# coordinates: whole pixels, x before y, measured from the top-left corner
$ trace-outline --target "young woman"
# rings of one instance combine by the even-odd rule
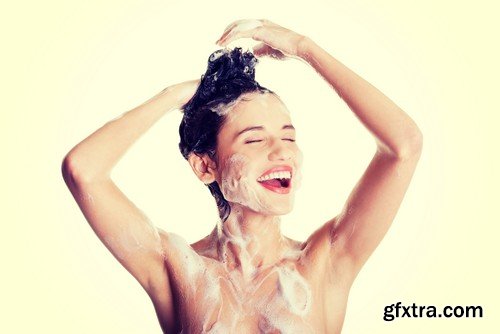
[[[65,181],[90,225],[109,250],[140,283],[152,299],[163,331],[171,333],[341,333],[349,291],[358,272],[384,236],[395,216],[415,170],[422,148],[422,133],[409,116],[373,86],[347,68],[310,39],[267,20],[240,20],[230,24],[216,44],[223,46],[244,36],[263,42],[252,49],[256,57],[269,56],[279,59],[293,57],[307,62],[328,82],[375,138],[377,149],[370,164],[347,200],[342,212],[322,225],[302,243],[281,235],[280,216],[292,211],[294,195],[300,183],[302,154],[295,139],[295,131],[288,110],[276,94],[256,83],[254,68],[257,60],[251,52],[242,53],[240,48],[219,50],[210,55],[207,72],[200,79],[171,86],[138,107],[107,123],[76,146],[67,154],[62,167]],[[162,116],[175,109],[183,110],[179,147],[195,174],[209,189],[216,200],[221,218],[211,234],[189,245],[182,237],[155,227],[139,209],[127,199],[109,176],[112,168],[131,145]]]

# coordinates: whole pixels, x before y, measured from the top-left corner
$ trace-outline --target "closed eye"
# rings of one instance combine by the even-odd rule
[[[258,142],[260,142],[263,140],[249,140],[244,143],[246,144]],[[290,142],[294,142],[296,141],[295,139],[287,138],[283,138],[283,140],[290,141]]]

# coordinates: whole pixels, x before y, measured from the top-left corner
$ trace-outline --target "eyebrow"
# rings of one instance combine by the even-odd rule
[[[244,133],[250,131],[260,131],[265,130],[264,126],[249,126],[237,133],[234,138],[235,139]],[[294,126],[291,124],[285,124],[281,129],[281,130],[290,129],[295,130]]]

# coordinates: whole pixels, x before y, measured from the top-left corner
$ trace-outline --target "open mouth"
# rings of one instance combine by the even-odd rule
[[[273,187],[284,188],[289,188],[291,180],[286,178],[276,178],[278,179],[273,179],[262,181],[257,181],[259,182]]]
[[[291,186],[291,171],[280,171],[278,172],[274,172],[262,177],[258,178],[257,180],[261,185],[270,190],[280,193],[286,193],[290,190]]]

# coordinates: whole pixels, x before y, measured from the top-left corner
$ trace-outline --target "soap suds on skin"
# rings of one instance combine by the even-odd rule
[[[227,159],[226,163],[221,173],[221,190],[224,196],[227,201],[237,203],[245,206],[255,211],[270,214],[285,209],[293,203],[285,203],[286,208],[277,208],[278,203],[275,199],[271,198],[264,188],[257,182],[258,175],[249,175],[248,166],[249,160],[244,154],[235,153]],[[294,196],[290,195],[291,199]]]
[[[239,97],[232,101],[228,103],[220,103],[214,107],[210,109],[213,113],[214,112],[220,116],[224,116],[228,117],[227,122],[230,122],[232,119],[232,115],[231,111],[241,102],[248,101],[248,97],[247,94],[243,94],[239,96]]]
[[[144,221],[137,222],[137,224],[130,224],[125,227],[122,227],[120,231],[112,236],[104,236],[104,242],[119,259],[123,260],[131,254],[134,254],[142,252],[150,252],[150,250],[143,245],[146,244],[152,244],[152,239],[156,245],[155,251],[163,257],[163,250],[161,244],[161,239],[157,229],[154,226],[150,220],[147,220],[145,224]]]
[[[238,153],[233,154],[228,158],[224,167],[221,173],[221,190],[226,200],[246,206],[254,211],[272,215],[281,215],[290,212],[293,207],[295,197],[294,192],[300,187],[302,176],[301,170],[302,158],[302,153],[298,151],[296,160],[297,165],[291,182],[292,192],[286,195],[279,195],[271,193],[259,184],[257,178],[261,175],[253,175],[249,173],[248,168],[249,160],[245,155]],[[287,196],[282,199],[278,199],[274,196]]]
[[[315,333],[305,319],[310,315],[313,299],[311,287],[297,269],[296,264],[304,264],[302,250],[291,247],[285,247],[286,250],[275,264],[258,268],[252,265],[260,244],[248,236],[243,235],[240,225],[234,224],[231,230],[221,228],[223,223],[219,221],[216,229],[217,237],[205,255],[196,253],[183,238],[172,233],[172,243],[185,264],[183,276],[192,290],[192,295],[196,296],[197,312],[190,313],[190,328],[182,332],[187,333],[199,328],[203,333],[236,333],[242,324],[259,322],[254,329],[266,333],[278,331],[284,333]],[[259,211],[274,211],[275,199],[265,195],[266,190],[257,189],[260,185],[249,181],[247,166],[248,160],[244,155],[236,154],[228,159],[228,165],[224,173],[222,190],[227,199]],[[228,247],[237,247],[239,252],[239,267],[229,267],[231,251]],[[236,222],[243,223],[237,210],[234,214]],[[208,264],[215,258],[220,265],[215,267]],[[276,217],[271,224],[280,224],[280,218]],[[281,237],[280,244],[285,243],[285,239]],[[252,244],[253,250],[248,246]]]
[[[277,252],[277,260],[265,265],[259,257],[262,253],[261,244],[251,235],[243,234],[243,215],[235,205],[231,215],[232,219],[224,222],[218,221],[206,248],[197,252],[180,236],[170,232],[173,249],[172,255],[181,260],[182,273],[179,277],[191,297],[188,302],[196,304],[182,320],[185,327],[181,333],[281,333],[296,334],[316,333],[308,322],[314,303],[312,288],[297,266],[308,267],[303,250],[292,244],[283,236],[277,241],[276,248],[271,250]],[[265,233],[275,232],[281,222],[279,216],[292,210],[295,192],[300,187],[302,176],[301,169],[303,158],[301,150],[297,150],[294,161],[294,174],[292,178],[292,191],[288,194],[276,194],[265,188],[257,180],[258,176],[249,157],[241,153],[235,153],[226,158],[220,170],[220,187],[225,199],[231,203],[238,204],[254,211],[275,217],[270,223],[262,227]],[[228,105],[221,105],[211,110],[227,117],[226,121],[231,122],[235,116],[230,111],[236,107],[243,97],[238,102]],[[269,108],[267,101],[258,95],[251,100],[259,102],[264,110]],[[290,113],[282,107],[281,112]],[[236,252],[238,258],[232,258]]]
[[[81,196],[81,200],[84,202],[91,203],[89,204],[94,204],[94,200],[92,195],[89,193],[83,193]]]
[[[244,93],[234,100],[228,103],[220,103],[216,106],[211,108],[211,111],[216,113],[220,116],[225,116],[229,118],[225,122],[231,122],[233,117],[233,113],[231,113],[240,103],[244,103],[248,101],[252,101],[256,102],[261,105],[262,109],[265,110],[269,108],[269,104],[266,98],[266,94],[272,94],[268,92],[260,93],[251,92],[247,93]],[[283,108],[276,109],[290,116],[290,111],[282,104]],[[282,101],[280,97],[275,93],[273,94],[281,101]]]
[[[172,243],[182,260],[184,273],[192,293],[199,292],[196,296],[196,309],[193,313],[188,315],[190,323],[189,329],[185,328],[182,333],[194,332],[198,328],[204,333],[237,333],[242,322],[258,319],[258,327],[263,333],[272,332],[277,330],[283,333],[315,333],[305,319],[310,313],[313,300],[311,287],[301,275],[292,260],[297,261],[302,253],[298,250],[292,250],[283,254],[283,264],[259,270],[261,274],[268,271],[262,278],[256,279],[259,273],[257,269],[247,270],[247,276],[243,278],[236,268],[232,270],[226,266],[212,267],[205,265],[208,259],[196,253],[182,237],[174,233],[170,233]],[[229,241],[244,246],[246,243],[241,236],[233,235],[225,239],[222,235],[221,249],[223,253]],[[221,285],[229,288],[222,293]],[[251,253],[247,252],[246,256],[251,257]]]
[[[288,304],[289,309],[294,313],[303,316],[310,310],[311,292],[307,283],[302,276],[296,275],[295,270],[284,267],[282,270],[278,271],[280,277],[279,281],[280,285],[279,287],[281,292]]]

